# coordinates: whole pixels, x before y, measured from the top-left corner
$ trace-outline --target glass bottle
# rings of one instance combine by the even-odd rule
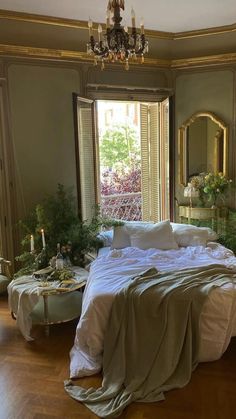
[[[57,246],[56,264],[56,268],[57,270],[59,269],[63,269],[64,265],[63,256],[60,249],[60,243],[58,243]]]

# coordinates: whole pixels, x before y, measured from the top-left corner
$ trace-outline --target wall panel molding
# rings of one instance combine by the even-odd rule
[[[17,203],[14,164],[14,158],[12,144],[10,135],[8,115],[8,100],[5,82],[0,81],[0,185],[1,196],[0,199],[0,212],[1,234],[1,247],[3,252],[3,256],[10,260],[14,264],[14,257],[17,253],[18,246],[15,243],[19,243],[19,239],[16,227],[17,217]]]
[[[86,52],[64,50],[43,48],[24,46],[0,44],[0,56],[5,57],[20,57],[58,61],[70,63],[69,62],[93,63],[93,58],[89,56]],[[142,65],[138,60],[130,62],[131,66],[139,67],[141,69],[152,67],[170,69],[176,69],[201,68],[209,66],[216,66],[236,63],[236,52],[234,53],[230,53],[198,57],[170,60],[154,58],[145,58],[145,62]],[[121,65],[119,64],[107,64],[106,68],[118,67]],[[1,71],[1,62],[0,64],[0,73]]]

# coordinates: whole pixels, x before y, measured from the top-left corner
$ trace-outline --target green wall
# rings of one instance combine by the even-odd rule
[[[178,149],[177,145],[178,139],[178,128],[189,118],[195,113],[199,111],[208,111],[215,114],[226,123],[229,129],[229,174],[232,175],[234,169],[233,152],[234,147],[232,135],[232,129],[234,114],[234,72],[230,70],[201,71],[197,72],[196,70],[193,72],[178,73],[176,77],[175,95],[176,99],[175,104],[175,136],[176,140],[175,155],[175,166],[176,180],[175,184],[176,188],[175,195],[180,203],[184,203],[183,192],[183,187],[179,186],[178,171]]]
[[[229,125],[232,121],[233,113],[233,86],[234,76],[233,71],[227,70],[218,70],[214,71],[210,71],[190,73],[181,74],[176,77],[176,127],[180,126],[181,124],[193,114],[198,111],[209,111],[215,113]]]
[[[83,65],[74,66],[50,63],[20,63],[12,62],[8,67],[8,78],[10,113],[10,121],[14,147],[16,168],[19,215],[21,217],[48,193],[54,193],[58,183],[73,187],[76,194],[76,180],[73,117],[72,104],[72,92],[77,92],[82,95],[86,89],[86,83],[102,83],[122,85],[122,80],[125,85],[171,87],[169,71],[154,69],[147,69],[140,71],[135,69],[125,73],[123,68],[101,71],[91,66]],[[183,203],[183,189],[178,186],[177,169],[178,165],[177,144],[178,127],[193,114],[198,111],[209,111],[214,113],[227,123],[229,127],[229,133],[230,147],[232,148],[231,130],[233,118],[233,95],[234,75],[232,70],[219,70],[209,71],[179,72],[176,77],[175,90],[176,100],[175,104],[176,164],[176,197]],[[232,167],[233,152],[229,162]]]
[[[10,115],[15,156],[19,211],[21,216],[42,199],[45,193],[54,193],[59,182],[67,186],[76,186],[75,167],[75,156],[72,102],[72,92],[78,92],[80,84],[78,72],[73,69],[66,69],[59,66],[10,64],[8,71],[9,96],[10,104]]]

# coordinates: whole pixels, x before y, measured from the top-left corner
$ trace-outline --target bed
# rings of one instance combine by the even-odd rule
[[[115,297],[130,279],[154,267],[159,272],[177,272],[184,269],[200,267],[203,271],[212,266],[224,267],[229,268],[231,272],[236,272],[236,258],[232,252],[215,241],[216,235],[211,229],[175,224],[165,221],[156,225],[150,225],[146,223],[135,224],[131,223],[121,227],[117,227],[111,243],[105,242],[108,246],[104,247],[92,264],[89,277],[83,297],[82,312],[76,331],[75,342],[70,354],[71,358],[70,371],[71,378],[87,376],[99,372],[102,367],[104,343],[104,337],[107,329],[112,308]],[[211,361],[219,359],[226,349],[232,336],[236,336],[236,281],[231,280],[210,292],[205,301],[200,315],[199,326],[200,349],[198,355],[198,362]]]

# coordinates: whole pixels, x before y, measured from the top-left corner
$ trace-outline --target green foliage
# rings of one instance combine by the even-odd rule
[[[227,217],[226,225],[220,225],[220,230],[221,232],[218,240],[221,244],[230,249],[236,254],[236,210],[229,210],[228,219]]]
[[[123,165],[129,165],[131,160],[133,156],[138,155],[140,152],[138,145],[137,138],[137,134],[134,128],[127,126],[123,125],[121,126],[117,126],[110,128],[104,133],[99,150],[100,150],[100,156],[101,164],[105,167],[111,168],[115,165],[119,163]]]
[[[99,213],[99,208],[95,208],[95,214],[91,222],[83,222],[77,215],[75,198],[70,188],[65,190],[64,186],[59,184],[55,195],[50,195],[46,196],[42,203],[38,204],[25,220],[20,221],[20,225],[23,237],[22,242],[23,253],[15,259],[20,262],[23,267],[17,272],[17,276],[31,273],[37,270],[48,266],[50,259],[56,254],[57,244],[58,243],[65,247],[69,242],[70,252],[71,264],[83,266],[85,253],[92,250],[96,250],[102,246],[102,242],[96,237],[102,225],[107,227],[118,223],[111,220],[107,220],[102,218]],[[34,239],[35,250],[33,254],[30,253],[30,236],[33,235]],[[46,244],[46,248],[42,250],[42,242],[41,229],[44,229]]]
[[[29,275],[33,273],[38,268],[35,259],[34,255],[29,252],[24,251],[21,255],[16,257],[16,260],[23,266],[15,275],[15,277],[17,277],[25,275]]]
[[[64,281],[70,279],[74,277],[74,273],[71,269],[67,268],[65,268],[58,270],[54,270],[49,276],[48,278],[47,276],[47,281],[54,280]]]
[[[224,246],[231,250],[236,254],[236,210],[232,209],[226,210],[228,211],[228,215],[225,220],[221,219],[219,219],[217,223],[218,239],[217,241]],[[208,227],[212,228],[212,221],[208,220],[192,220],[191,224],[202,227]]]

